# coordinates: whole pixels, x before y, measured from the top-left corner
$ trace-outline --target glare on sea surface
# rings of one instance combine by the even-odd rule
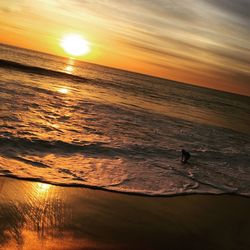
[[[74,72],[75,68],[75,62],[74,58],[71,57],[67,60],[66,65],[63,70],[65,70],[63,71],[69,74],[72,74]]]
[[[69,89],[64,87],[60,88],[57,90],[59,93],[65,94],[68,94],[69,93]]]
[[[61,47],[65,50],[64,51],[70,55],[75,56],[85,55],[90,52],[90,44],[86,39],[81,36],[77,34],[68,34],[64,36],[60,42]]]
[[[65,67],[65,71],[68,73],[72,73],[74,71],[74,67],[72,65],[68,65]]]

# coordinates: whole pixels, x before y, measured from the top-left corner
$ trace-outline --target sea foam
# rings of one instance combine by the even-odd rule
[[[4,47],[0,61],[0,72],[2,76],[0,83],[0,145],[0,175],[28,179],[62,185],[90,187],[121,192],[151,195],[169,195],[203,193],[231,193],[250,196],[250,171],[249,167],[250,157],[250,115],[250,98],[188,85],[166,80],[75,61],[74,71],[69,74],[65,70],[67,62],[59,58],[25,50]],[[183,148],[191,152],[191,158],[187,164],[181,163],[181,152]]]

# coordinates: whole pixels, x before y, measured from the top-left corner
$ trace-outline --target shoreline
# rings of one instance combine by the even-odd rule
[[[250,199],[250,195],[239,194],[233,191],[231,192],[222,191],[217,193],[201,192],[185,192],[181,193],[165,194],[152,194],[137,192],[121,191],[103,188],[103,187],[94,186],[82,184],[72,183],[74,184],[55,183],[42,180],[37,178],[27,177],[20,177],[10,174],[6,174],[4,175],[0,175],[0,179],[3,178],[9,178],[15,180],[34,182],[38,182],[59,187],[63,187],[68,188],[66,187],[73,188],[84,188],[92,190],[97,190],[105,192],[109,192],[113,193],[122,194],[141,197],[164,198],[179,197],[183,196],[196,195],[206,195],[217,196],[230,195],[242,197]]]
[[[250,249],[249,233],[250,223],[249,214],[250,198],[226,194],[220,195],[188,195],[165,197],[158,197],[124,194],[78,187],[64,187],[38,182],[17,179],[6,177],[0,177],[0,249],[15,249],[19,248],[28,249],[110,249],[201,249]]]

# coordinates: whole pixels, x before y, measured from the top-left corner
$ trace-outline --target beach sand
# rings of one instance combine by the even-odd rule
[[[250,218],[249,214],[250,208],[250,198],[228,195],[191,195],[172,197],[147,197],[115,193],[76,187],[62,187],[36,182],[25,181],[2,177],[0,177],[0,249],[107,249],[200,249],[228,249],[250,249]]]

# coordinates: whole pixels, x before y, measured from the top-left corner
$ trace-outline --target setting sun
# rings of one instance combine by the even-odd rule
[[[84,55],[90,52],[90,43],[84,38],[79,35],[75,34],[68,34],[63,37],[60,43],[61,47],[65,50],[64,51],[70,55],[75,56],[79,56]]]

